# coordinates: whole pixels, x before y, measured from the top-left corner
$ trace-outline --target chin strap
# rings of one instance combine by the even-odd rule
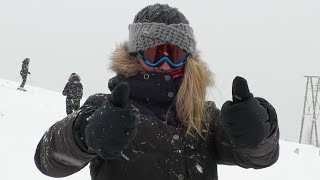
[[[171,72],[171,75],[173,79],[175,79],[184,75],[184,70],[182,69],[178,69],[178,70]]]

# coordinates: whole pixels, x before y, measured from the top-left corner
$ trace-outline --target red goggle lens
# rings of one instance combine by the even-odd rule
[[[175,45],[169,44],[162,44],[164,45],[159,45],[155,47],[147,49],[143,51],[141,51],[141,54],[153,63],[155,63],[165,56],[170,57],[168,58],[174,62],[172,63],[178,63],[185,58],[188,54],[185,50]]]

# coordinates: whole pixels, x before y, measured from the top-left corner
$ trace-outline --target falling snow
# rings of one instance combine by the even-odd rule
[[[54,92],[26,85],[29,92],[16,91],[16,87],[20,84],[0,79],[0,94],[1,102],[0,106],[1,116],[1,121],[6,122],[5,125],[0,126],[2,135],[0,139],[3,148],[0,149],[0,154],[2,154],[2,164],[1,168],[0,179],[12,180],[21,179],[46,180],[51,180],[53,179],[40,173],[34,164],[33,158],[37,144],[44,133],[51,125],[65,116],[65,106],[64,108],[65,98],[58,92]],[[318,172],[320,165],[319,149],[311,146],[297,144],[280,140],[280,157],[277,163],[272,167],[260,170],[245,169],[234,166],[219,166],[219,180],[237,179],[243,177],[248,180],[254,180],[258,177],[262,180],[278,179],[281,180],[287,179],[298,180],[298,179],[319,180],[320,176]],[[63,178],[65,180],[85,180],[90,179],[89,169],[86,167],[74,175]],[[67,163],[77,165],[83,164],[83,162],[55,152],[55,158],[63,159]],[[153,142],[141,141],[139,145],[156,149],[157,148]],[[199,173],[203,172],[204,168],[201,163],[194,164],[193,168]],[[132,154],[143,156],[145,152],[133,149]],[[122,158],[129,160],[133,160],[127,151]],[[192,145],[187,145],[191,150],[196,148]],[[189,157],[192,159],[199,159],[196,155]],[[172,171],[171,173],[178,177],[179,173]],[[44,141],[50,141],[50,138],[44,137]],[[17,173],[17,165],[24,168],[19,168],[19,173]],[[293,152],[298,148],[299,154]],[[172,140],[174,134],[168,139]],[[164,137],[160,133],[158,137]],[[176,161],[175,158],[170,161]]]

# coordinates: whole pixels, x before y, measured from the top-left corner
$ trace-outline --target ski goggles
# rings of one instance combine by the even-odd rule
[[[191,54],[175,45],[169,44],[162,44],[164,45],[159,45],[155,47],[147,49],[143,51],[137,51],[137,54],[145,64],[151,67],[158,67],[162,65],[165,61],[173,68],[178,68],[183,66],[189,58]]]

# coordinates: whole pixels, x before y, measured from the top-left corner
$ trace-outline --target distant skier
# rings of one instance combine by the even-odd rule
[[[69,114],[74,113],[72,112],[80,108],[80,101],[82,97],[83,93],[83,87],[80,81],[81,80],[79,75],[75,73],[72,73],[69,78],[67,83],[62,93],[64,96],[68,96],[66,98],[66,113]]]
[[[25,86],[28,74],[32,74],[29,71],[29,64],[30,60],[29,58],[25,58],[22,63],[22,67],[20,73],[21,76],[23,80],[21,84],[18,88],[18,90],[20,90],[27,91],[24,89],[24,85]]]

